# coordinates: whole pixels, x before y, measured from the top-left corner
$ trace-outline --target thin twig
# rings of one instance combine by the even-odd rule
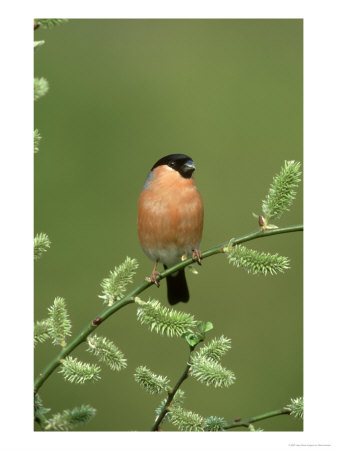
[[[174,387],[169,393],[168,391],[168,397],[166,402],[161,412],[156,419],[154,424],[151,429],[151,431],[158,431],[161,423],[165,416],[169,411],[169,408],[173,400],[176,393],[183,382],[188,377],[188,373],[190,369],[191,356],[195,346],[193,347],[190,346],[190,352],[189,357],[186,368]]]
[[[227,423],[225,427],[223,428],[228,429],[244,426],[245,427],[249,427],[249,425],[255,422],[280,415],[284,415],[285,414],[289,415],[291,411],[288,407],[283,407],[283,408],[273,411],[265,413],[259,415],[244,419],[239,418]]]

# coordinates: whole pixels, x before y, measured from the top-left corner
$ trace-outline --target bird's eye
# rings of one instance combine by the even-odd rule
[[[168,167],[173,167],[171,168],[175,167],[175,161],[170,161],[168,165],[170,166]]]

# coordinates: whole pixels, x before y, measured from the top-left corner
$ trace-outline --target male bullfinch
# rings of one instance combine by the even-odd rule
[[[159,286],[156,276],[160,273],[156,270],[158,262],[162,263],[166,269],[180,262],[183,255],[195,258],[200,265],[201,254],[198,249],[202,238],[204,209],[202,199],[192,177],[195,167],[194,163],[189,156],[182,154],[172,154],[162,158],[155,163],[148,175],[140,195],[138,205],[138,236],[142,247],[146,255],[155,262],[154,268],[150,277],[151,281]],[[173,305],[179,302],[187,302],[190,298],[185,276],[184,269],[182,269],[167,277],[167,289],[169,303]]]

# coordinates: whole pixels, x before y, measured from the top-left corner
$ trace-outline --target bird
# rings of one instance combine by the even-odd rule
[[[184,154],[171,154],[161,158],[154,164],[149,173],[144,184],[138,200],[138,215],[137,226],[138,236],[142,249],[149,258],[155,262],[153,270],[149,279],[159,287],[159,281],[155,278],[160,274],[157,270],[158,263],[163,264],[165,270],[180,262],[185,257],[192,257],[197,263],[201,265],[201,254],[199,250],[203,229],[204,210],[202,198],[194,182],[193,175],[196,168],[192,158]],[[189,298],[189,292],[183,268],[176,272],[166,277],[167,283],[167,293],[169,304],[174,305],[180,302],[187,302]]]

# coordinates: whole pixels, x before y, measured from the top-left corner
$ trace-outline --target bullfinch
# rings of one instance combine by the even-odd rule
[[[194,183],[193,174],[195,170],[195,165],[192,159],[184,154],[170,154],[158,160],[150,170],[140,195],[138,205],[138,235],[143,251],[155,263],[150,280],[159,287],[156,277],[159,273],[157,269],[158,262],[162,263],[166,269],[180,262],[183,256],[192,257],[200,264],[201,254],[198,249],[202,238],[204,210],[201,196]],[[189,293],[184,271],[182,269],[166,277],[168,300],[171,305],[189,300]]]

